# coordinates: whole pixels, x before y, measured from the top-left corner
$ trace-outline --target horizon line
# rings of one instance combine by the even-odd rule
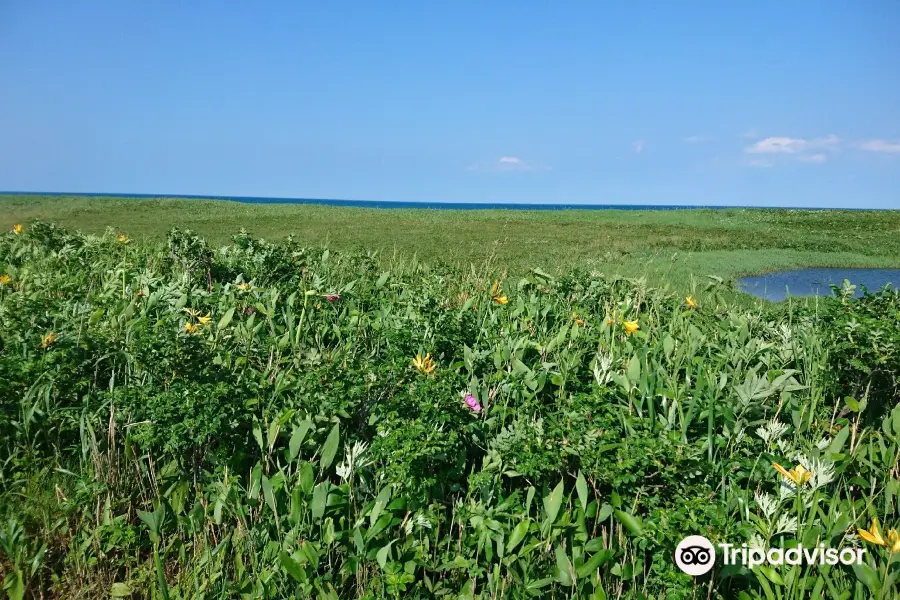
[[[478,208],[485,210],[588,210],[608,209],[634,210],[751,209],[827,211],[894,211],[900,208],[867,208],[845,207],[742,205],[702,204],[655,204],[633,203],[590,203],[552,202],[438,201],[374,200],[272,196],[248,196],[213,194],[208,195],[188,194],[81,192],[0,191],[0,196],[56,196],[154,199],[187,199],[210,200],[263,204],[304,204],[348,206],[352,207],[430,209]]]

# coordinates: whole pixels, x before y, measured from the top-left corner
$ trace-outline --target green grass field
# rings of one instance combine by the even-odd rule
[[[738,211],[566,213],[380,211],[179,201],[5,199],[0,236],[0,597],[157,600],[193,599],[522,600],[542,599],[895,600],[900,590],[900,292],[888,289],[855,300],[847,295],[775,304],[750,300],[718,282],[684,293],[691,272],[733,273],[777,266],[779,261],[896,264],[895,213]],[[686,534],[705,536],[711,542],[779,552],[799,547],[865,554],[863,562],[714,566],[707,574],[691,578],[673,560]],[[674,286],[566,268],[581,264],[650,275]],[[226,239],[240,225],[273,239],[295,231],[300,240]],[[386,261],[357,247],[391,250]],[[47,220],[97,233],[77,233]],[[206,239],[172,225],[204,231]]]
[[[675,288],[689,285],[690,276],[714,275],[728,279],[741,275],[802,266],[900,267],[900,211],[862,211],[758,209],[708,209],[668,211],[470,211],[343,208],[311,205],[253,205],[227,201],[184,199],[139,199],[71,196],[0,196],[0,231],[38,218],[88,233],[101,233],[109,226],[135,237],[161,238],[173,226],[192,229],[214,244],[226,244],[242,227],[254,236],[272,240],[292,234],[305,245],[326,245],[337,250],[357,249],[380,250],[386,259],[395,254],[415,256],[429,263],[443,262],[458,265],[490,263],[493,268],[515,274],[537,267],[556,274],[576,265],[608,274],[647,275],[655,283],[671,283]]]

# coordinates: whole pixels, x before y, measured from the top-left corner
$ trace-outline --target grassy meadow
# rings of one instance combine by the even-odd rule
[[[472,599],[894,599],[900,597],[900,294],[888,289],[856,299],[841,289],[832,298],[771,304],[740,299],[729,283],[736,274],[804,264],[898,266],[900,217],[896,212],[797,211],[539,212],[394,211],[197,201],[2,197],[0,205],[0,592],[11,598]],[[723,566],[697,578],[681,573],[673,559],[677,543],[688,534],[763,549],[822,546],[866,550],[862,565]]]
[[[669,284],[685,291],[693,279],[714,275],[726,279],[783,268],[817,266],[900,267],[900,211],[821,211],[769,209],[724,209],[661,211],[485,211],[380,209],[280,204],[248,204],[219,200],[177,199],[148,199],[66,196],[0,196],[0,231],[38,218],[87,233],[102,234],[107,226],[127,231],[132,238],[160,240],[174,226],[195,231],[212,245],[227,244],[242,227],[254,236],[272,241],[292,235],[306,245],[326,245],[335,250],[379,251],[383,260],[414,257],[431,264],[466,268],[473,264],[493,271],[520,274],[536,268],[558,275],[575,266],[612,275],[645,275],[658,285]]]

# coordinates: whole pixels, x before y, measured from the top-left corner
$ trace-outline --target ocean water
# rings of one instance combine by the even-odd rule
[[[811,268],[805,268],[773,272],[762,275],[744,277],[738,280],[738,289],[754,296],[771,301],[779,301],[791,296],[832,295],[831,285],[841,286],[843,280],[847,279],[851,284],[856,285],[855,297],[863,296],[863,286],[873,293],[889,283],[894,288],[900,288],[900,269]]]
[[[736,208],[727,206],[709,205],[649,205],[627,204],[581,204],[525,203],[480,203],[440,202],[345,200],[302,198],[295,198],[199,195],[135,194],[101,193],[17,192],[0,192],[0,195],[95,197],[148,199],[159,198],[221,200],[255,204],[307,204],[352,207],[394,209],[478,210],[658,210],[713,209]]]

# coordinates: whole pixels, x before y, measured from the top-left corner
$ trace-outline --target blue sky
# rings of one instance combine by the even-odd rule
[[[0,190],[238,195],[417,201],[701,204],[900,208],[900,1],[882,0],[614,2],[342,2],[156,2],[7,0],[0,3]]]

